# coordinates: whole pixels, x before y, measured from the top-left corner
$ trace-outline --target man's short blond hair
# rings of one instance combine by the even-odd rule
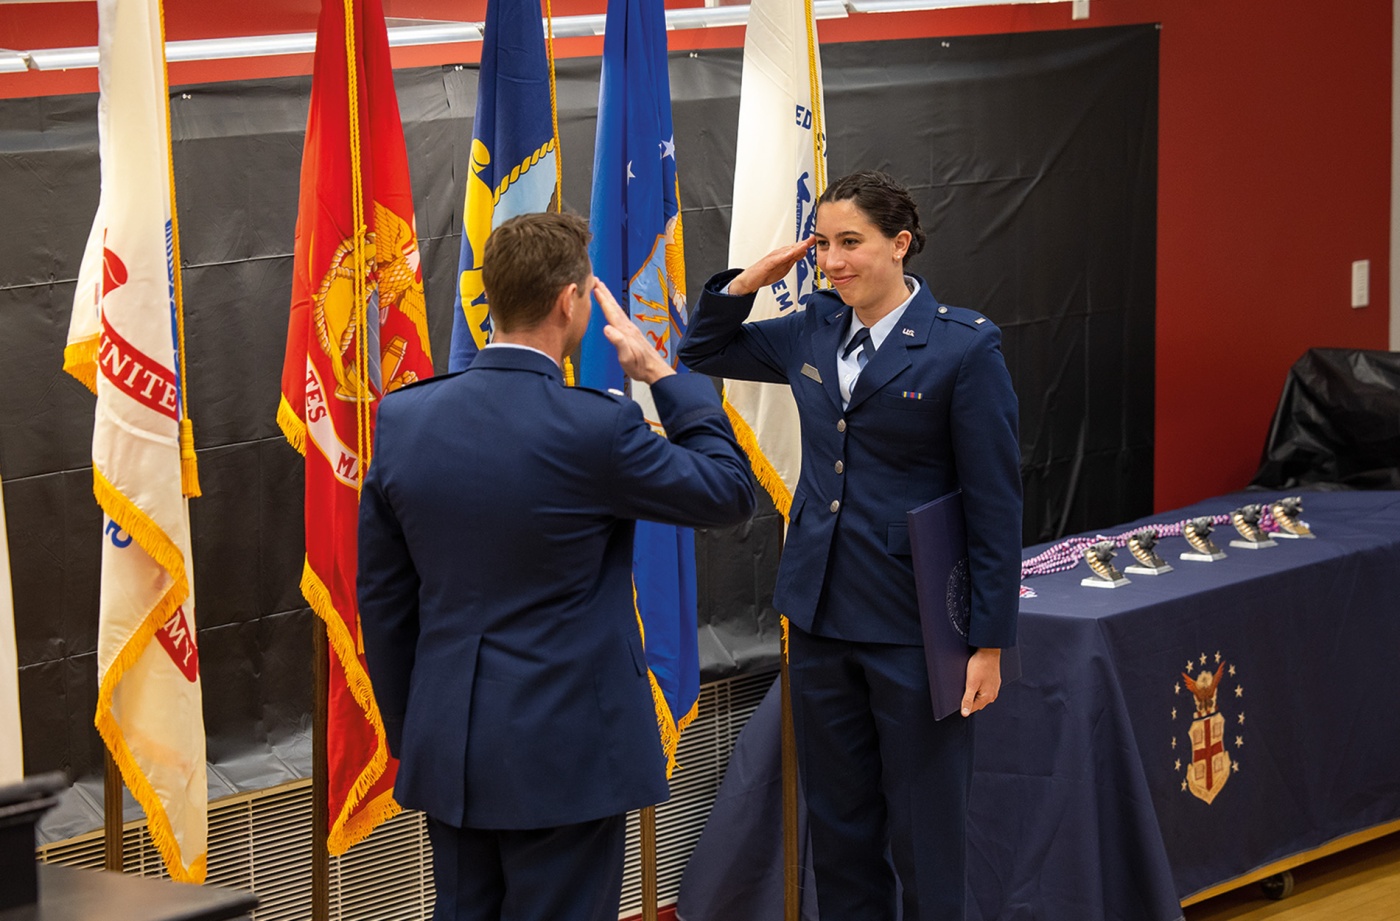
[[[570,284],[585,285],[592,271],[587,249],[590,235],[586,221],[574,214],[546,212],[521,215],[510,219],[493,230],[487,241],[483,258],[483,283],[488,301],[493,327],[501,332],[518,332],[532,329],[549,313],[560,292]]]

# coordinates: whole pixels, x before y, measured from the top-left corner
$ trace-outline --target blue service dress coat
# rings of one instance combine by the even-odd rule
[[[401,760],[394,794],[399,802],[455,827],[490,829],[545,829],[612,816],[667,798],[664,763],[634,606],[631,575],[635,518],[692,526],[730,526],[750,516],[755,502],[750,473],[710,383],[698,375],[668,376],[651,389],[669,440],[654,434],[631,399],[563,385],[559,368],[544,354],[511,346],[485,348],[469,370],[412,385],[387,396],[378,411],[376,452],[364,484],[360,506],[358,596],[368,666],[392,753]]]
[[[857,642],[922,645],[905,513],[961,487],[966,518],[971,588],[970,644],[979,647],[1015,646],[1019,587],[1022,497],[1019,467],[1018,405],[1000,348],[1000,330],[975,311],[938,304],[924,281],[895,326],[858,377],[848,407],[843,409],[837,372],[837,347],[849,329],[851,312],[834,291],[816,292],[804,311],[746,324],[754,297],[723,294],[737,269],[713,277],[705,288],[678,353],[687,367],[720,377],[788,384],[796,400],[801,424],[802,461],[774,597],[774,607],[807,633]]]

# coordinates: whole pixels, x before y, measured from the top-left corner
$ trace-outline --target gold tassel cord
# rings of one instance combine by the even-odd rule
[[[813,0],[803,0],[806,19],[810,107],[813,119],[813,164],[814,200],[819,201],[827,185],[826,165],[824,153],[824,118],[821,81],[819,71],[819,41],[816,32],[813,4]],[[825,287],[824,274],[819,267],[815,267],[814,287]]]
[[[556,76],[552,7],[552,0],[545,0],[547,29],[546,44],[549,71],[551,112],[553,135],[552,141],[555,152],[555,168],[556,176],[554,201],[556,212],[562,213],[562,152],[559,135]],[[565,385],[571,387],[576,386],[576,373],[571,357],[564,356],[563,371]]]
[[[366,233],[360,130],[358,53],[355,38],[355,0],[343,0],[345,30],[351,184],[352,220],[351,236],[352,244],[351,262],[353,273],[354,322],[357,345],[356,377],[359,385],[356,397],[357,425],[357,447],[359,466],[356,487],[359,494],[370,459],[370,407],[368,343],[368,293],[366,285],[365,245]]]
[[[552,0],[546,0],[546,17],[547,35],[546,44],[549,72],[551,113],[556,165],[555,210],[562,213],[562,151],[560,145],[558,118],[557,96],[552,7]]]
[[[824,118],[821,82],[819,72],[819,40],[816,33],[813,4],[813,0],[803,0],[806,19],[810,106],[813,118],[814,178],[816,196],[819,198],[826,188],[826,167],[823,147],[824,137]]]
[[[165,23],[164,18],[164,4],[160,2],[161,67],[166,128],[166,152],[170,197],[171,240],[169,257],[171,261],[173,308],[176,320],[180,407],[179,439],[182,492],[185,497],[197,497],[202,494],[198,474],[192,422],[189,413],[185,334],[183,310],[182,276],[176,189],[173,161],[173,140],[168,100],[169,96],[168,66],[164,54]]]

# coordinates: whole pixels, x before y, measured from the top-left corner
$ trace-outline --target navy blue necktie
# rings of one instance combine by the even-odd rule
[[[869,328],[862,326],[847,344],[842,353],[842,359],[848,358],[857,348],[861,348],[861,352],[857,357],[858,364],[862,370],[868,362],[874,350],[874,345],[871,339]]]

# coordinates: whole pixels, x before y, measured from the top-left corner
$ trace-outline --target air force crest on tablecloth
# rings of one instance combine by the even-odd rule
[[[1243,726],[1245,718],[1242,709],[1232,714],[1222,709],[1221,704],[1242,700],[1244,688],[1237,678],[1235,666],[1225,661],[1218,651],[1212,658],[1202,652],[1196,660],[1188,660],[1180,681],[1174,685],[1174,694],[1180,695],[1185,691],[1191,695],[1190,720],[1184,739],[1174,731],[1171,745],[1175,755],[1175,771],[1184,773],[1180,788],[1208,804],[1213,803],[1233,773],[1240,772],[1239,750],[1243,745]],[[1173,706],[1172,717],[1174,723],[1185,708]],[[1180,744],[1183,740],[1189,744],[1189,759]]]

